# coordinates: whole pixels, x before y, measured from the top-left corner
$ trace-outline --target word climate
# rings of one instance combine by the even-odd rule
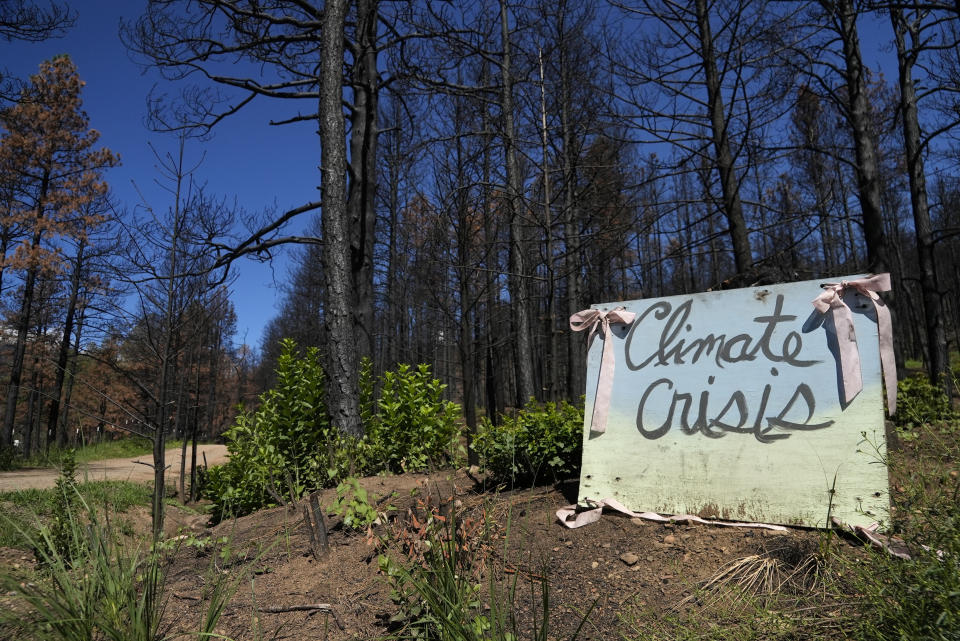
[[[771,398],[782,369],[809,368],[821,361],[800,359],[803,344],[801,334],[791,328],[797,316],[783,313],[784,295],[777,295],[773,313],[752,318],[754,331],[735,334],[697,333],[691,318],[694,314],[692,298],[674,307],[667,299],[657,302],[638,315],[630,328],[625,341],[626,366],[633,371],[662,367],[668,372],[690,372],[689,367],[706,378],[706,388],[689,390],[690,376],[663,376],[651,381],[640,395],[636,418],[637,429],[646,439],[658,439],[664,436],[677,424],[682,433],[718,438],[730,433],[752,434],[759,442],[768,443],[788,438],[792,431],[809,431],[829,427],[834,421],[811,422],[815,416],[816,402],[813,390],[806,382],[794,382],[792,393],[771,406]],[[732,389],[727,384],[719,402],[711,396],[711,390],[720,377],[726,382],[732,377],[743,378],[743,367],[730,371],[729,365],[757,362],[751,371],[767,380],[761,389],[748,392],[736,385]],[[650,352],[649,345],[657,346]]]

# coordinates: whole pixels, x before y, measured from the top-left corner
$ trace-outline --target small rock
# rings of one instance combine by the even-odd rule
[[[664,527],[668,529],[673,529],[674,527],[674,523],[670,522],[667,522],[663,524]]]
[[[603,545],[602,543],[602,548],[607,549],[611,548],[609,543],[604,543]]]
[[[9,596],[16,596],[18,592],[14,591],[10,591],[6,593],[8,597]]]
[[[951,478],[955,478],[954,479],[958,478],[959,475],[960,477],[960,471],[956,470],[952,470],[949,474]]]
[[[552,551],[557,552],[561,549],[558,547],[554,547],[553,546]]]
[[[635,525],[644,525],[645,521],[642,519],[638,517],[633,517],[632,519],[631,517],[631,522]]]
[[[629,566],[633,566],[639,561],[639,557],[635,553],[631,552],[625,552],[619,557],[622,562]]]
[[[599,564],[597,561],[593,561],[591,564],[591,568],[594,569],[598,568]]]
[[[654,560],[652,556],[647,556],[646,559],[646,561],[652,563]]]
[[[568,540],[568,541],[565,542],[565,546],[569,548],[573,546],[573,542]]]
[[[664,543],[669,545],[673,545],[677,543],[677,538],[672,535],[668,535],[664,537],[663,542]]]

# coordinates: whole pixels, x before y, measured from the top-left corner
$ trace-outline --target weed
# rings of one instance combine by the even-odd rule
[[[384,538],[384,544],[398,544],[403,552],[398,560],[386,553],[379,555],[378,564],[391,589],[391,597],[399,609],[390,620],[395,638],[402,639],[457,641],[514,641],[526,635],[536,641],[558,638],[551,622],[550,590],[547,569],[543,569],[540,576],[528,575],[531,601],[529,619],[522,623],[518,616],[521,573],[516,571],[504,586],[497,581],[489,562],[495,530],[486,518],[478,520],[467,519],[454,505],[449,509],[429,504],[429,498],[418,506],[421,518],[411,509],[405,525],[393,526],[392,535]],[[569,638],[576,639],[593,606],[590,606]],[[486,585],[481,581],[485,569],[488,577]]]
[[[847,562],[845,568],[854,592],[863,595],[863,609],[871,615],[857,618],[858,636],[864,639],[909,639],[942,641],[960,639],[960,505],[960,480],[955,470],[947,471],[957,460],[958,443],[954,440],[952,445],[947,445],[936,455],[921,455],[915,458],[894,461],[892,469],[897,491],[896,511],[890,521],[892,530],[902,538],[912,557],[908,560],[896,558],[882,550],[870,550],[865,563]]]
[[[349,477],[339,484],[336,490],[336,498],[328,509],[331,514],[341,515],[345,526],[358,531],[366,531],[379,517],[376,507],[376,500],[374,495],[369,495],[366,489],[361,486],[355,477]]]
[[[49,528],[37,525],[34,533],[21,530],[20,534],[37,552],[41,571],[37,576],[26,578],[4,569],[0,571],[0,587],[16,602],[26,606],[31,615],[25,619],[19,606],[0,614],[0,621],[20,632],[19,638],[70,641],[108,640],[113,641],[155,641],[168,636],[160,629],[167,598],[165,589],[167,563],[164,549],[143,550],[124,546],[109,519],[104,519],[84,501],[74,487],[76,511],[63,520],[69,542],[83,541],[83,545],[61,550],[52,537]],[[200,638],[212,638],[214,629],[236,585],[218,572],[218,583],[211,592],[208,608],[200,627]]]
[[[46,527],[49,535],[42,538],[41,543],[47,542],[54,547],[50,550],[35,549],[34,552],[39,566],[43,567],[51,554],[63,558],[70,565],[84,554],[87,543],[85,537],[75,535],[81,529],[75,519],[78,514],[78,504],[81,497],[77,491],[76,462],[73,450],[65,450],[60,461],[60,473],[55,484],[50,522]]]
[[[39,525],[49,525],[57,502],[66,500],[64,495],[56,487],[46,489],[29,489],[0,493],[0,502],[4,507],[3,512],[6,519],[0,519],[0,546],[29,549],[30,546],[20,532],[30,533],[33,539],[37,539]],[[87,505],[108,506],[115,512],[123,512],[136,505],[149,505],[151,498],[151,491],[148,486],[125,481],[95,481],[76,483],[75,488]]]

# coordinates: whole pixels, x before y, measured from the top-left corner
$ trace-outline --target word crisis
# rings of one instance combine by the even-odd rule
[[[779,370],[775,365],[769,369],[770,379],[759,392],[749,395],[740,389],[711,398],[711,388],[717,377],[711,374],[699,390],[680,389],[674,380],[665,376],[652,381],[641,394],[637,410],[636,426],[645,439],[658,439],[665,436],[676,423],[682,433],[691,435],[699,432],[710,438],[718,438],[730,433],[752,434],[760,443],[769,443],[790,437],[792,431],[810,431],[829,427],[834,421],[812,422],[816,411],[816,399],[810,386],[802,382],[797,384],[785,403],[770,408],[771,396]],[[722,370],[725,365],[762,359],[781,366],[805,368],[815,365],[820,361],[799,359],[803,341],[799,332],[784,327],[784,323],[796,320],[796,316],[783,313],[783,295],[777,295],[772,314],[753,317],[752,321],[757,324],[755,333],[694,335],[694,327],[690,321],[693,299],[688,300],[674,308],[669,301],[656,302],[636,318],[625,340],[626,366],[635,372],[646,367],[694,365],[706,360]],[[642,328],[646,336],[660,332],[655,351],[635,357],[633,339]],[[652,417],[664,417],[664,407],[667,416],[658,425]],[[689,375],[683,377],[684,383],[690,380]]]

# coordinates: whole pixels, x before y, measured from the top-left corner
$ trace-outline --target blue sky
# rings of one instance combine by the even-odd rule
[[[134,20],[139,14],[144,3],[120,0],[85,0],[71,3],[77,13],[77,23],[64,37],[39,43],[0,43],[0,64],[23,79],[36,72],[39,63],[61,53],[70,54],[86,84],[83,99],[92,126],[102,133],[101,143],[120,155],[122,164],[107,175],[118,204],[130,210],[142,204],[141,192],[155,209],[165,210],[168,196],[153,184],[155,159],[147,143],[152,143],[161,153],[176,150],[176,140],[171,136],[151,133],[144,125],[146,98],[152,87],[174,94],[179,89],[150,72],[144,74],[131,59],[117,36],[120,19]],[[268,120],[291,114],[277,111],[278,103],[260,100],[247,105],[241,112],[218,125],[210,142],[190,144],[188,155],[195,160],[206,157],[196,175],[212,194],[234,200],[247,211],[259,211],[275,205],[281,211],[318,198],[319,144],[311,122],[272,128]],[[278,258],[270,265],[244,260],[235,265],[236,280],[232,296],[238,317],[238,341],[259,348],[263,327],[276,312],[278,287],[289,274],[289,248],[274,253]],[[861,26],[864,54],[869,65],[883,61],[888,81],[897,77],[889,46],[877,42],[889,42],[889,24],[872,19]],[[290,227],[289,233],[302,233],[310,222],[308,213]]]
[[[176,139],[171,135],[151,133],[145,126],[146,96],[154,85],[173,94],[178,90],[152,73],[142,74],[140,68],[131,61],[117,34],[120,19],[136,19],[143,5],[139,2],[112,0],[85,0],[71,3],[77,13],[77,23],[64,37],[39,43],[0,43],[0,65],[23,79],[36,72],[41,62],[63,52],[71,56],[86,84],[82,98],[92,127],[101,133],[101,143],[120,155],[122,164],[106,175],[119,206],[131,210],[142,203],[140,191],[155,209],[165,210],[170,197],[154,185],[156,162],[148,143],[161,152],[176,152]],[[254,101],[238,114],[219,125],[208,143],[191,142],[186,152],[195,162],[205,156],[195,178],[207,184],[208,193],[234,200],[247,211],[259,211],[272,206],[285,210],[319,198],[319,144],[312,125],[305,124],[270,127],[268,121],[279,116],[275,104]],[[258,348],[263,327],[276,312],[277,287],[289,273],[288,248],[274,254],[282,257],[271,265],[242,260],[233,267],[239,277],[233,287],[233,299],[238,318],[237,340]],[[291,232],[302,232],[310,223],[308,213],[290,227]]]

